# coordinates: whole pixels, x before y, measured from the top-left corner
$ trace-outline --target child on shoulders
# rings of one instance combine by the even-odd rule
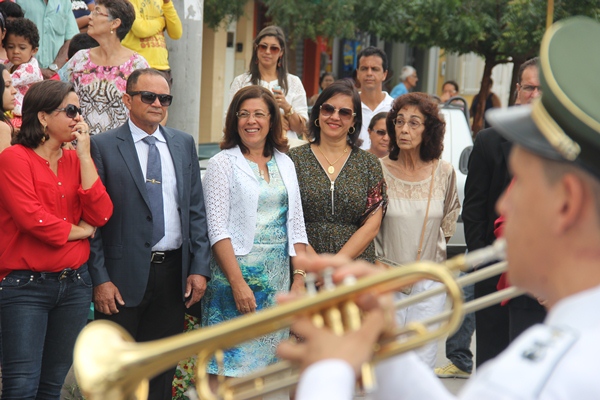
[[[23,98],[29,87],[35,83],[43,81],[43,76],[41,70],[37,61],[34,57],[38,50],[39,42],[39,33],[36,25],[30,19],[22,18],[8,21],[6,29],[6,34],[3,40],[3,45],[6,50],[8,61],[6,64],[10,71],[14,86],[17,90],[15,97],[15,107],[13,112],[14,116],[11,121],[15,128],[20,128],[21,122],[21,113]]]

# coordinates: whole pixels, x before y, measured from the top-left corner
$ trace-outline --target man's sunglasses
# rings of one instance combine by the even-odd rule
[[[72,104],[68,104],[67,106],[63,108],[59,108],[55,110],[60,112],[63,111],[65,112],[67,117],[73,119],[77,117],[77,115],[82,115],[81,110],[80,108]]]
[[[140,95],[141,101],[146,104],[153,104],[156,100],[158,98],[161,105],[166,107],[171,105],[173,99],[173,95],[163,94],[157,94],[152,92],[146,91],[134,91],[127,93],[131,96]]]

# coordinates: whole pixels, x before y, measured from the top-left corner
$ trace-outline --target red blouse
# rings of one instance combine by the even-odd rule
[[[113,206],[102,182],[99,178],[89,190],[81,189],[80,163],[75,150],[63,150],[63,155],[58,162],[58,175],[54,174],[48,162],[31,149],[20,145],[14,145],[0,153],[0,280],[14,270],[29,270],[41,272],[57,272],[67,268],[77,269],[88,260],[90,251],[89,239],[67,241],[72,225],[77,225],[81,219],[94,226],[104,226],[112,214]]]

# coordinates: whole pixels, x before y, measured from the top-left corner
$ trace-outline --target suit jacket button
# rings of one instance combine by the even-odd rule
[[[143,245],[147,248],[151,247],[150,246],[150,243],[148,242],[147,242]]]
[[[147,221],[152,221],[152,215],[151,217],[150,215],[146,217]]]

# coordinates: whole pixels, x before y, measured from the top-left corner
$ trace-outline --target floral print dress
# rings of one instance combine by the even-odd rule
[[[288,248],[287,227],[288,198],[287,191],[279,172],[275,159],[271,158],[267,164],[269,172],[270,183],[260,176],[257,164],[248,161],[259,181],[260,190],[257,214],[257,223],[252,250],[246,255],[236,257],[244,278],[253,292],[257,303],[257,311],[275,305],[275,295],[279,292],[288,291],[290,287],[290,269]],[[225,352],[223,370],[213,360],[207,367],[208,373],[236,377],[247,375],[276,361],[275,351],[279,343],[288,338],[288,330],[282,330],[244,343]],[[209,326],[241,316],[237,309],[229,282],[214,258],[211,258],[211,272],[212,276],[203,299],[202,326]]]
[[[103,66],[97,65],[91,60],[90,49],[78,51],[68,62],[61,72],[61,80],[73,83],[79,98],[83,116],[90,129],[90,134],[98,134],[118,127],[125,123],[129,115],[128,111],[122,101],[122,96],[125,92],[127,78],[135,69],[150,68],[147,62],[140,54],[134,53],[123,65],[113,66]]]

